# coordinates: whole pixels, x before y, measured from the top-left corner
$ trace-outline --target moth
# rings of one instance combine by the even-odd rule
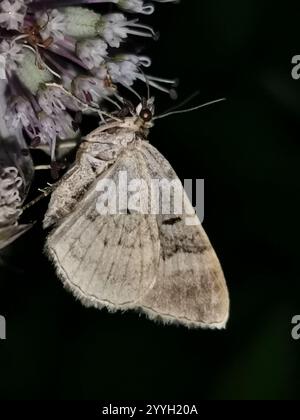
[[[169,163],[147,140],[149,131],[155,121],[153,99],[141,103],[131,115],[104,124],[87,136],[78,151],[75,164],[63,177],[52,194],[47,212],[44,219],[44,228],[53,228],[46,240],[46,253],[55,265],[58,276],[69,291],[85,305],[115,311],[137,310],[146,314],[150,319],[192,327],[215,328],[220,329],[226,326],[229,313],[229,295],[221,266],[213,248],[192,207],[176,174]],[[151,180],[165,179],[178,181],[185,205],[182,212],[165,214],[158,204],[159,212],[134,210],[124,207],[116,212],[104,214],[99,211],[111,196],[99,193],[99,185],[105,178],[117,185],[121,174],[126,173],[128,180],[139,179],[149,193]],[[186,223],[186,219],[192,215],[197,223]],[[160,193],[157,202],[162,198]]]

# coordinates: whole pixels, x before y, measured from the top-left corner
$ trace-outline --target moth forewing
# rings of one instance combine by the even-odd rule
[[[225,279],[218,259],[193,209],[175,172],[165,158],[143,138],[149,124],[133,118],[125,118],[123,123],[110,125],[108,130],[98,129],[88,137],[83,159],[82,151],[77,163],[77,170],[86,172],[88,164],[95,177],[84,189],[79,177],[75,178],[77,185],[70,185],[70,177],[61,183],[60,190],[53,196],[45,220],[54,219],[58,224],[47,238],[46,251],[56,266],[58,275],[68,289],[86,305],[115,310],[133,309],[143,311],[152,319],[157,319],[167,323],[178,323],[190,327],[223,328],[227,322],[229,310],[229,299]],[[78,202],[69,206],[67,214],[63,207],[66,200],[60,200],[61,194],[74,197],[74,189],[85,193],[78,196]],[[179,193],[177,202],[168,213],[165,206],[164,191],[171,192],[172,200]],[[156,195],[153,203],[153,179],[163,184],[164,179],[172,183],[172,189],[168,183]],[[129,186],[124,200],[124,184],[120,183],[120,178],[125,172]],[[140,203],[135,197],[136,190],[142,192]],[[104,206],[107,200],[115,200],[111,207]],[[181,199],[182,211],[174,211]],[[111,184],[120,187],[108,189]]]
[[[62,220],[58,227],[51,232],[47,240],[46,249],[58,270],[58,274],[66,285],[86,306],[107,307],[111,310],[135,308],[138,301],[154,284],[156,280],[156,270],[159,258],[159,241],[156,217],[152,215],[128,214],[102,215],[98,213],[99,205],[99,192],[97,192],[97,185],[101,179],[101,175],[91,186],[84,198],[78,204],[74,211]],[[117,183],[120,171],[126,171],[130,180],[141,177],[139,162],[133,153],[129,151],[123,154],[107,172],[106,177]]]

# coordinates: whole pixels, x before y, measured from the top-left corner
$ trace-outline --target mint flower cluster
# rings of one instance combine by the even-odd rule
[[[156,34],[152,28],[141,23],[129,13],[152,14],[155,6],[146,4],[141,0],[86,1],[2,0],[0,4],[0,79],[6,81],[7,87],[5,95],[7,99],[7,107],[4,119],[9,127],[16,131],[21,125],[35,146],[40,143],[49,145],[53,161],[55,157],[56,139],[72,139],[79,133],[73,117],[75,112],[84,110],[85,105],[97,107],[104,101],[111,101],[112,97],[118,98],[118,84],[131,89],[136,80],[145,80],[145,75],[141,68],[151,66],[151,60],[147,57],[130,54],[118,54],[116,50],[121,47],[129,36],[150,37],[155,38]],[[85,6],[98,3],[112,3],[122,10],[107,14],[100,14]],[[146,76],[150,84],[163,91],[172,91],[163,84],[172,81]],[[167,2],[162,0],[155,0],[161,3]],[[63,7],[72,3],[77,5]]]
[[[111,105],[117,109],[122,108],[122,96],[119,92],[119,86],[139,96],[134,86],[137,81],[141,81],[171,95],[173,94],[174,81],[151,76],[147,71],[151,64],[151,59],[125,50],[128,37],[157,38],[157,34],[152,27],[141,22],[140,17],[154,13],[155,6],[143,0],[0,0],[0,169],[1,173],[0,192],[2,198],[0,202],[0,229],[17,221],[24,198],[17,195],[19,183],[27,183],[20,173],[20,168],[5,167],[1,164],[2,148],[2,138],[21,144],[28,144],[29,148],[40,147],[50,155],[52,163],[57,159],[57,143],[77,138],[80,134],[79,118],[81,113],[93,110],[101,115]],[[10,184],[14,191],[13,199],[8,198],[3,188],[7,183],[7,179],[14,180],[15,184]],[[152,3],[169,3],[177,0],[152,0]],[[109,14],[103,10],[110,10]]]

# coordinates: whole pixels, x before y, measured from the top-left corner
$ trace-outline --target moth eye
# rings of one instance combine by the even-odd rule
[[[143,109],[140,114],[140,118],[144,120],[146,122],[150,122],[152,120],[153,116],[152,112],[148,109]]]

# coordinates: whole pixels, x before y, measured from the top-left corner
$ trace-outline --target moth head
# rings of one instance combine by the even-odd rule
[[[155,98],[153,97],[147,100],[143,98],[142,102],[137,106],[136,110],[136,113],[138,117],[143,123],[145,127],[152,127],[153,123],[153,119],[155,110],[155,108],[154,104]]]

